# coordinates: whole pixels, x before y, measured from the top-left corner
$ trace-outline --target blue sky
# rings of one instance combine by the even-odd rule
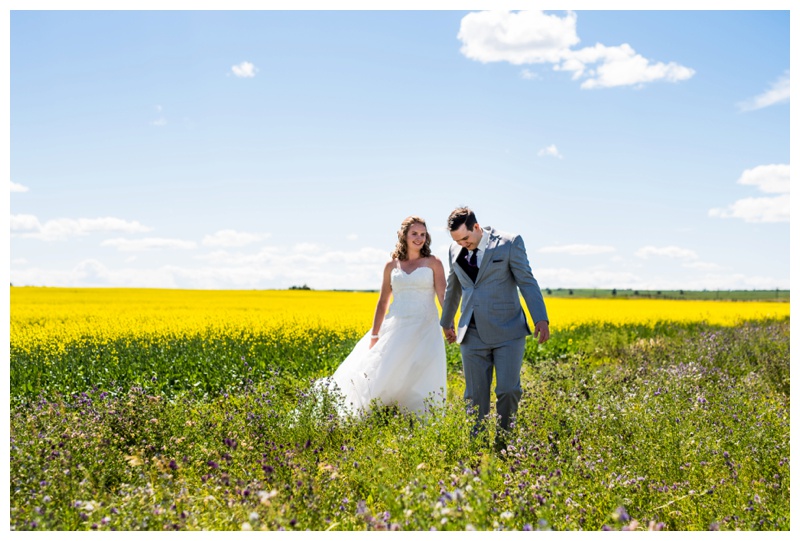
[[[461,11],[10,11],[10,281],[15,285],[199,288],[284,288],[305,283],[316,289],[374,289],[403,219],[412,213],[427,219],[435,253],[445,260],[450,239],[444,221],[454,206],[471,205],[481,224],[523,235],[540,286],[652,289],[768,289],[789,287],[789,11]]]

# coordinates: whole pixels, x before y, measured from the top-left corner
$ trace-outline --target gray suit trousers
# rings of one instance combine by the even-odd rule
[[[481,422],[490,411],[490,394],[494,371],[497,375],[497,383],[495,389],[497,399],[496,408],[500,418],[499,427],[505,430],[509,430],[511,420],[515,416],[522,393],[520,375],[526,341],[525,336],[495,344],[486,344],[481,339],[473,323],[468,328],[461,345],[462,363],[465,376],[466,386],[464,397],[478,412],[478,419],[473,431],[474,436],[483,426]]]

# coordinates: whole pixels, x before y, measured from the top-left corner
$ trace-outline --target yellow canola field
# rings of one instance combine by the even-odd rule
[[[372,292],[284,291],[217,291],[138,289],[12,288],[10,292],[11,323],[10,336],[12,349],[28,351],[46,344],[59,349],[76,340],[91,338],[100,342],[143,335],[177,338],[209,332],[233,335],[279,332],[284,336],[304,333],[319,327],[340,331],[343,336],[367,332],[370,328],[378,295]],[[546,302],[553,332],[583,323],[604,322],[615,324],[667,321],[686,322],[704,321],[715,324],[732,325],[743,320],[789,316],[790,303],[624,299],[576,299],[548,298]]]

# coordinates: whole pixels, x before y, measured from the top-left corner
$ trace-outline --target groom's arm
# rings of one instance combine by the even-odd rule
[[[510,269],[535,324],[537,324],[541,321],[549,322],[542,294],[539,286],[531,271],[524,243],[521,236],[518,235],[513,238],[510,253],[510,259],[509,263]]]
[[[461,286],[458,278],[455,274],[455,264],[453,260],[452,249],[448,251],[449,262],[449,270],[446,283],[447,283],[442,308],[442,312],[440,321],[440,325],[445,329],[450,329],[454,328],[454,319],[462,294]]]

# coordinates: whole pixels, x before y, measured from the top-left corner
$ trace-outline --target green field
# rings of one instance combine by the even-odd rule
[[[282,370],[279,356],[304,357],[321,354],[298,345],[296,350],[256,351],[257,357],[244,357],[235,345],[188,343],[150,354],[173,360],[175,385],[153,377],[131,387],[104,385],[58,391],[57,381],[37,400],[13,400],[10,412],[10,526],[12,530],[471,530],[790,530],[789,319],[720,327],[702,323],[578,326],[557,334],[544,347],[529,341],[522,376],[524,394],[510,447],[499,454],[492,447],[492,428],[485,439],[469,439],[470,420],[460,399],[463,387],[456,346],[449,346],[448,402],[421,421],[380,406],[364,419],[338,419],[329,401],[308,393],[316,364],[294,362],[291,370]],[[196,371],[203,361],[215,376],[207,385],[182,390],[183,369]],[[324,353],[326,366],[335,366],[358,338],[353,336]],[[139,344],[114,344],[114,355],[122,359],[140,357]],[[81,353],[100,371],[101,347]]]
[[[771,301],[790,302],[790,290],[715,290],[711,291],[705,290],[649,290],[615,289],[563,288],[548,288],[543,291],[544,297],[583,298],[635,298],[658,299],[713,300],[748,301]]]

